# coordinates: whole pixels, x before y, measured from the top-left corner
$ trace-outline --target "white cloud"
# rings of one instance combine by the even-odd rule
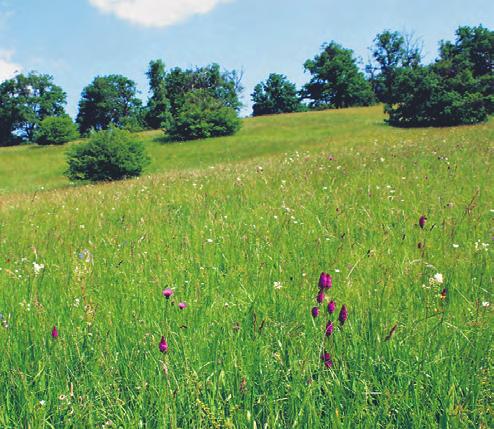
[[[218,5],[222,3],[226,3],[233,0],[89,0],[91,4],[106,13],[112,13],[120,18],[142,26],[151,27],[165,27],[170,26],[185,20],[194,15],[208,13]]]
[[[22,70],[21,66],[11,61],[13,55],[13,51],[0,50],[0,82],[12,78],[16,74]]]

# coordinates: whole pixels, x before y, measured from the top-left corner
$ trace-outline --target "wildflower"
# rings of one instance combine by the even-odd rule
[[[348,314],[347,309],[345,305],[343,305],[341,309],[339,314],[338,319],[341,325],[344,325],[348,317]]]
[[[329,314],[333,314],[336,308],[336,304],[333,300],[329,302],[328,307],[327,306],[328,312]]]
[[[186,303],[182,302],[178,304],[179,309],[182,310],[186,308],[187,307]]]
[[[436,273],[433,277],[433,281],[439,284],[443,284],[444,280],[443,275],[440,273]]]
[[[163,291],[162,293],[165,298],[168,299],[174,294],[173,290],[169,288],[168,288],[164,290]]]
[[[319,283],[319,288],[322,289],[328,289],[332,287],[332,279],[330,274],[322,272],[320,276]]]
[[[161,353],[166,353],[168,350],[168,345],[166,341],[164,336],[162,336],[159,345],[159,349]]]
[[[322,303],[324,300],[325,296],[323,292],[322,291],[317,295],[316,300],[318,303]]]
[[[446,299],[447,295],[447,288],[444,288],[441,292],[440,297],[442,300]]]
[[[44,264],[39,264],[35,262],[33,262],[33,268],[35,275],[37,275],[45,268]]]
[[[313,317],[316,318],[319,314],[319,308],[317,307],[313,307],[311,311]]]
[[[326,367],[326,368],[330,368],[334,365],[333,364],[330,354],[327,352],[323,352],[321,355],[321,359]]]
[[[53,326],[53,328],[51,334],[51,335],[53,339],[57,339],[59,335],[59,333],[56,326]]]
[[[425,226],[427,219],[427,217],[423,215],[419,218],[419,225],[422,230]]]
[[[328,337],[332,335],[334,328],[332,321],[329,321],[326,326],[325,335]]]

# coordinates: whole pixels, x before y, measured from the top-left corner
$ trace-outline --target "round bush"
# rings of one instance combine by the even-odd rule
[[[55,117],[48,117],[42,120],[34,135],[34,141],[40,145],[51,145],[49,144],[60,145],[79,138],[79,134],[76,126],[72,120],[67,114],[63,116]]]
[[[241,123],[236,111],[234,108],[226,106],[218,99],[213,96],[206,90],[193,90],[187,94],[183,104],[173,121],[168,133],[172,139],[181,140],[189,140],[219,136],[231,135],[239,130]]]
[[[68,167],[65,175],[72,180],[109,181],[139,176],[142,172],[143,168],[149,163],[149,159],[145,152],[144,144],[134,139],[128,131],[111,128],[108,130],[92,133],[87,143],[75,145],[67,151]]]

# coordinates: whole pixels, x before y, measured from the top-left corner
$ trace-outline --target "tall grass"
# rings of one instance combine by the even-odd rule
[[[9,159],[10,178],[0,169],[5,191],[0,210],[0,345],[0,428],[35,427],[306,428],[449,428],[492,427],[493,303],[492,225],[494,205],[492,165],[493,122],[482,126],[423,130],[394,130],[380,124],[381,114],[377,109],[352,109],[347,111],[292,115],[248,120],[238,137],[167,146],[144,134],[155,162],[150,170],[166,172],[126,182],[26,194],[45,182],[47,187],[64,186],[59,148],[1,150],[0,160]],[[328,297],[348,307],[348,321],[327,340],[323,339],[325,322],[331,318],[322,306],[319,318],[311,317],[320,271],[329,271],[334,281]],[[44,172],[37,183],[21,181],[21,172],[30,162]],[[335,364],[328,370],[319,359],[323,341]],[[160,353],[158,346],[162,335],[168,340],[168,353]],[[169,286],[175,293],[168,301],[161,292]],[[443,285],[431,280],[437,272],[444,275]],[[417,226],[420,215],[428,216],[424,229]],[[55,339],[50,335],[54,324],[60,335]],[[184,311],[178,308],[179,301],[188,303]],[[55,168],[40,165],[48,159]],[[395,334],[385,341],[395,324]]]

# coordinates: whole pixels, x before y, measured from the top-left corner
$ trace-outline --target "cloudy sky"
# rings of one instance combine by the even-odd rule
[[[245,114],[249,113],[249,97],[254,85],[272,72],[282,73],[301,86],[309,77],[303,73],[303,62],[318,52],[320,45],[324,42],[335,40],[352,49],[365,61],[368,57],[368,48],[376,34],[384,29],[412,31],[423,40],[428,61],[437,54],[437,42],[441,39],[452,39],[457,26],[483,24],[494,29],[494,0],[488,0],[235,0],[0,0],[0,81],[20,71],[34,70],[52,75],[68,94],[68,112],[75,116],[81,91],[95,76],[113,73],[124,74],[137,82],[143,98],[147,98],[147,84],[144,73],[150,59],[162,58],[168,67],[202,65],[216,62],[226,68],[244,70]]]

